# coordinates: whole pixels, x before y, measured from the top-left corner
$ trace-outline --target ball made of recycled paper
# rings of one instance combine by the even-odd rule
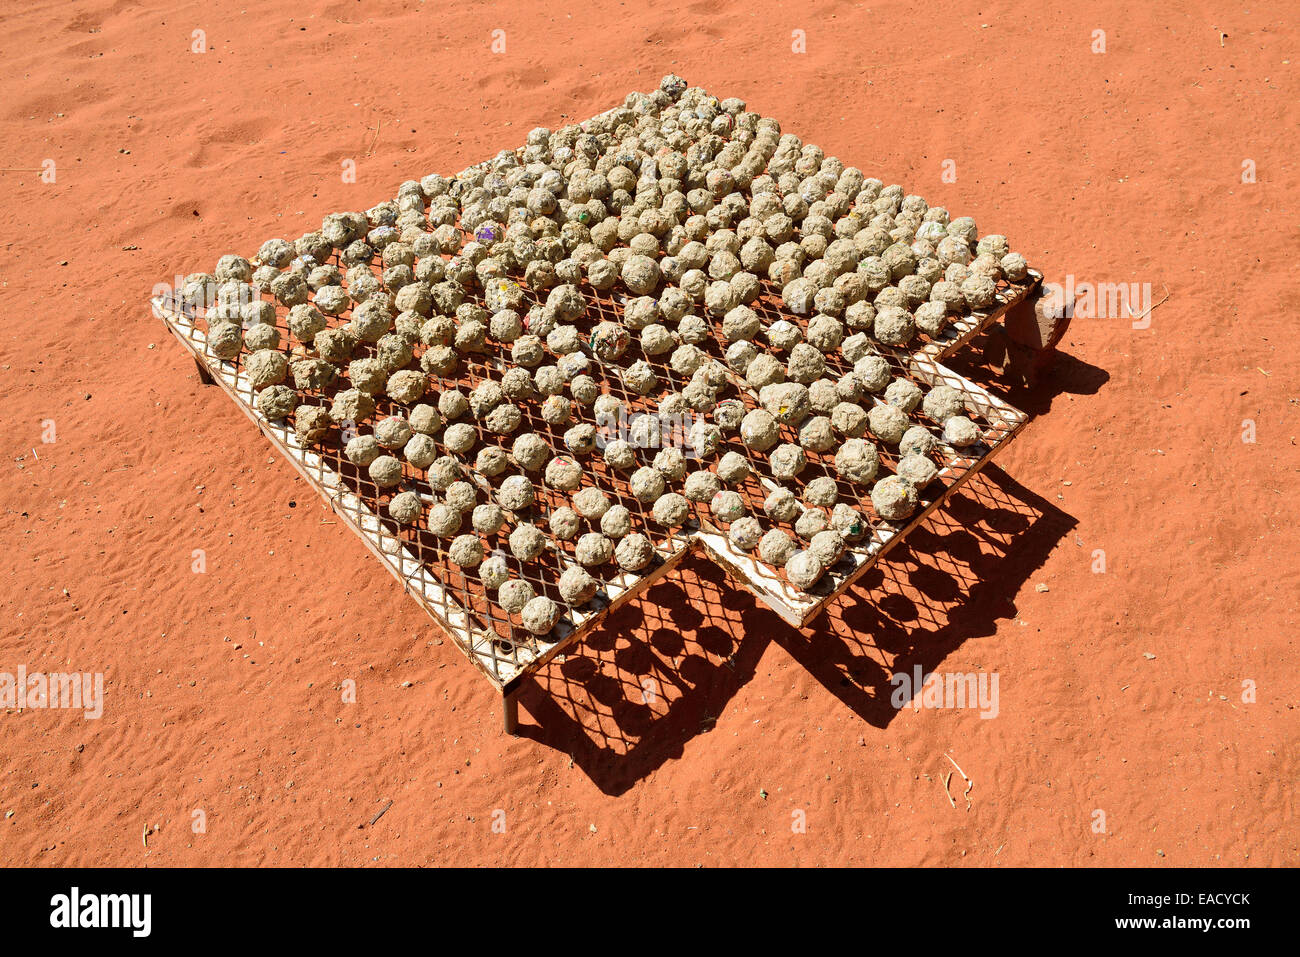
[[[530,632],[537,635],[543,635],[549,633],[554,627],[560,616],[560,608],[550,599],[544,596],[537,596],[528,601],[523,607],[520,614],[523,625]]]

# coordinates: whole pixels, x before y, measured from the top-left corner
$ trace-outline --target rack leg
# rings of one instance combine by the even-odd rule
[[[1062,309],[1044,294],[1041,286],[1037,286],[1026,299],[1007,312],[1002,327],[991,326],[984,355],[991,365],[1030,386],[1049,371],[1056,355],[1056,346],[1064,336],[1074,314],[1074,303],[1066,303]]]
[[[512,735],[516,733],[518,724],[518,704],[516,694],[512,692],[503,696],[503,725],[505,733]]]
[[[196,358],[195,362],[201,383],[205,385],[212,385],[216,382],[203,362]]]

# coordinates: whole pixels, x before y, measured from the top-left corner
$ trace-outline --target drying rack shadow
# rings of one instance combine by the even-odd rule
[[[672,758],[680,757],[688,740],[710,731],[735,694],[752,676],[772,635],[787,627],[778,616],[735,587],[718,566],[694,551],[665,579],[616,612],[568,654],[533,676],[520,692],[520,704],[533,721],[522,720],[516,733],[568,754],[605,793],[621,794]]]
[[[733,587],[722,570],[698,554],[688,557],[672,575],[620,610],[567,655],[540,672],[521,689],[520,703],[532,719],[521,722],[518,733],[569,755],[604,793],[620,794],[682,752],[690,739],[709,731],[742,686],[751,679],[770,642],[776,642],[869,725],[884,728],[896,714],[890,675],[919,666],[928,674],[967,639],[993,634],[998,621],[1016,616],[1015,595],[1077,521],[991,465],[960,489],[951,500],[807,628],[797,631],[747,593]]]
[[[1110,381],[1110,374],[1104,369],[1065,352],[1055,352],[1049,371],[1035,383],[1028,383],[1013,370],[995,367],[988,362],[987,353],[992,344],[987,333],[968,348],[944,360],[950,369],[977,382],[995,396],[1027,414],[1031,421],[1049,412],[1055,399],[1060,395],[1073,396],[1095,395]]]
[[[1077,521],[1051,502],[1024,487],[996,466],[988,467],[910,535],[809,629],[781,631],[780,643],[824,685],[870,725],[884,728],[897,713],[892,675],[930,672],[967,639],[993,634],[999,620],[1016,617],[1015,596],[1058,543],[1076,527]],[[1051,374],[1030,385],[987,364],[982,346],[978,344],[950,359],[952,366],[1028,414],[1031,422],[1048,411],[1057,395],[1094,395],[1110,380],[1107,371],[1070,355],[1058,354]]]
[[[1077,526],[1076,519],[991,466],[949,501],[949,506],[917,529],[810,628],[782,632],[776,640],[830,691],[873,727],[883,728],[898,714],[894,674],[930,673],[967,640],[994,634],[999,622],[1017,616],[1015,597],[1059,542]]]

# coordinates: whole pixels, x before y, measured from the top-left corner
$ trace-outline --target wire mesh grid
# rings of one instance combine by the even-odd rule
[[[533,636],[493,600],[477,573],[449,561],[448,540],[433,534],[424,518],[409,526],[389,519],[385,509],[397,491],[416,490],[427,505],[439,500],[424,472],[404,461],[402,483],[384,490],[342,453],[347,434],[336,432],[311,451],[318,459],[309,478],[320,486],[322,474],[336,476],[332,500],[348,489],[365,515],[363,533],[378,533],[400,545],[399,577],[428,605],[424,584],[435,579],[443,589],[429,610],[446,623],[456,621],[472,658],[493,681],[504,687],[541,664],[565,641],[593,627],[611,605],[631,597],[690,549],[696,529],[722,533],[724,527],[709,514],[708,503],[693,503],[694,516],[677,528],[665,528],[652,518],[649,505],[631,493],[627,472],[613,470],[597,451],[581,456],[582,488],[595,487],[632,515],[632,528],[649,536],[655,553],[647,569],[630,573],[606,562],[596,598],[570,610],[549,636]],[[811,480],[827,475],[836,481],[838,500],[859,509],[866,521],[859,541],[811,592],[803,593],[786,582],[784,572],[740,551],[721,533],[704,543],[714,558],[743,566],[742,581],[768,600],[773,593],[806,610],[840,588],[902,529],[876,515],[866,487],[838,476],[832,452],[808,452],[805,470],[784,484],[801,497]],[[663,422],[659,409],[664,396],[684,390],[690,377],[674,368],[668,354],[649,355],[635,335],[617,361],[602,361],[591,347],[590,332],[601,321],[623,321],[626,295],[596,290],[583,283],[588,311],[577,322],[589,361],[583,372],[595,380],[601,393],[616,398],[629,424],[643,414]],[[950,489],[1016,430],[1020,421],[976,386],[924,358],[898,350],[881,350],[894,376],[924,387],[942,383],[961,389],[973,414],[983,420],[980,444],[962,451],[939,442],[934,451],[941,489]],[[574,541],[550,537],[540,560],[518,562],[506,545],[509,532],[523,524],[543,526],[558,508],[572,506],[572,494],[535,480],[535,500],[529,508],[508,515],[501,532],[483,537],[487,552],[503,556],[512,574],[564,607],[557,583],[564,570],[577,564]],[[747,478],[726,486],[740,493],[748,514],[763,515],[763,501],[776,484],[770,477],[769,454],[746,447],[732,430],[710,451],[683,445],[690,468],[714,470],[726,452],[738,452],[752,464]],[[217,359],[207,346],[204,311],[177,300],[163,306],[190,325],[174,324],[174,331],[193,340],[205,364],[230,376],[236,396],[256,416],[254,393],[244,366],[245,352],[232,361]],[[454,388],[469,392],[484,381],[499,381],[513,364],[505,345],[488,340],[483,353],[462,356],[452,375],[429,375],[429,387],[434,393]],[[514,434],[534,432],[563,455],[565,431],[582,422],[608,437],[609,421],[597,418],[590,405],[571,403],[571,420],[556,425],[541,416],[539,394],[514,402],[522,415]],[[767,324],[783,319],[807,331],[807,319],[785,309],[773,284],[764,283],[761,297],[750,305]],[[481,429],[474,446],[458,455],[481,503],[491,502],[495,482],[472,467],[477,452],[495,441]],[[738,399],[746,410],[762,407],[755,391],[733,372],[717,399]],[[286,309],[275,309],[280,351],[292,360],[311,355],[289,332]],[[659,381],[647,395],[629,388],[622,373],[636,362],[648,363]],[[351,384],[344,373],[324,388],[301,390],[302,403],[324,405]],[[723,363],[726,343],[718,323],[709,324],[707,337],[694,343],[713,360]],[[382,394],[376,396],[375,421],[410,410]],[[840,352],[826,355],[827,375],[840,376],[853,368]],[[898,455],[884,443],[876,443],[883,469],[893,471]],[[910,419],[936,433],[940,427],[918,407]],[[780,441],[798,443],[798,427],[780,425]],[[793,521],[764,520],[798,540]],[[331,328],[345,325],[352,317],[350,308],[327,320]],[[377,347],[361,342],[352,358],[373,357]],[[540,293],[522,287],[527,305],[539,303]],[[295,441],[291,419],[282,427],[282,441]],[[665,478],[665,490],[682,491],[682,479]],[[640,450],[645,465],[657,447],[652,433],[649,447]],[[424,347],[416,345],[410,365],[417,366]],[[918,511],[925,515],[934,499],[925,498]],[[583,529],[599,532],[599,524],[583,520]],[[439,454],[455,454],[438,440]],[[759,340],[761,351],[774,352]]]
[[[1043,275],[1038,271],[1031,268],[1025,281],[1013,284],[1004,278],[997,281],[994,294],[994,305],[988,309],[974,310],[968,309],[953,315],[937,336],[922,336],[922,340],[913,352],[918,356],[940,361],[960,350],[1005,315],[1008,311],[1027,299],[1042,285]]]
[[[764,658],[769,640],[779,643],[809,673],[869,723],[883,727],[896,717],[893,675],[920,666],[927,675],[973,634],[983,634],[1016,611],[1005,595],[1032,575],[1074,520],[994,468],[979,472],[954,495],[947,507],[931,514],[890,556],[863,576],[810,627],[796,629],[742,598],[716,566],[691,559],[689,582],[675,577],[655,584],[636,605],[621,610],[575,654],[539,673],[528,706],[552,741],[558,742],[611,793],[619,793],[678,752],[677,740],[709,729],[731,709],[733,697]]]
[[[961,392],[970,417],[979,425],[979,441],[960,449],[943,440],[943,424],[929,417],[920,404],[908,414],[908,424],[923,427],[938,439],[930,455],[938,476],[922,493],[915,515],[901,522],[880,518],[871,501],[869,484],[850,481],[835,466],[835,447],[819,451],[804,449],[806,464],[797,476],[779,481],[772,478],[770,452],[747,447],[735,429],[722,429],[716,449],[689,449],[695,468],[717,472],[718,463],[729,451],[743,456],[750,466],[743,480],[719,484],[741,495],[746,515],[759,516],[765,529],[782,529],[796,542],[801,539],[795,525],[804,513],[820,507],[803,505],[793,518],[779,519],[764,514],[765,498],[777,487],[788,487],[802,501],[812,480],[828,477],[836,484],[836,502],[849,505],[862,515],[862,525],[841,560],[818,584],[805,591],[790,584],[783,570],[760,560],[753,549],[740,549],[725,534],[726,525],[711,514],[708,502],[693,503],[706,546],[712,555],[741,573],[737,576],[766,600],[777,599],[782,606],[797,608],[801,622],[841,589],[901,533],[912,527],[984,462],[1023,425],[1023,416],[973,383],[943,367],[924,353],[882,348],[877,351],[888,363],[892,378],[910,382],[922,391],[942,384]],[[622,370],[636,362],[646,362],[654,371],[660,384],[656,397],[682,391],[691,377],[674,369],[668,354],[650,355],[635,337],[625,354],[613,365]],[[761,296],[750,304],[766,328],[780,319],[798,326],[801,336],[806,336],[809,317],[796,315],[782,305],[777,288],[763,282]],[[740,400],[746,412],[762,406],[758,393],[741,377],[728,369],[727,385],[716,394],[719,401]],[[584,289],[588,296],[588,324],[621,319],[621,298]],[[720,323],[712,322],[707,337],[692,343],[725,367],[726,342]],[[881,466],[879,477],[896,471],[899,450],[863,431],[863,439],[874,443]],[[833,381],[852,371],[854,365],[837,349],[824,354],[826,376]],[[800,444],[800,424],[780,423],[778,443]],[[754,343],[760,353],[778,353],[756,336]],[[864,404],[886,405],[878,394],[864,398]],[[716,421],[712,413],[698,415],[698,421]]]
[[[439,500],[426,472],[403,460],[401,483],[385,490],[343,453],[349,429],[332,430],[326,440],[307,448],[293,431],[294,415],[272,423],[256,408],[256,396],[245,366],[248,352],[226,361],[214,355],[207,341],[207,309],[178,295],[154,303],[159,314],[260,426],[299,461],[300,469],[334,503],[344,488],[352,493],[351,505],[361,506],[361,532],[387,539],[387,552],[403,557],[399,577],[437,580],[444,590],[430,610],[443,620],[454,619],[474,650],[475,661],[497,684],[507,685],[541,663],[561,644],[590,629],[611,606],[622,603],[670,569],[691,546],[697,522],[689,517],[679,526],[667,527],[650,518],[650,504],[632,496],[625,477],[617,474],[595,450],[581,455],[567,452],[564,433],[576,425],[587,424],[604,436],[609,427],[594,414],[591,404],[571,403],[569,420],[556,424],[542,417],[540,393],[514,401],[522,416],[512,435],[540,435],[560,456],[576,459],[583,468],[580,489],[554,489],[533,472],[534,500],[526,509],[506,512],[506,522],[497,533],[482,536],[487,553],[504,558],[512,576],[528,582],[536,592],[569,609],[548,636],[533,635],[491,598],[479,575],[448,560],[449,538],[436,536],[427,525],[427,511],[413,524],[400,524],[387,515],[387,506],[399,491],[416,491],[427,506]],[[559,592],[558,581],[565,570],[578,565],[575,543],[582,532],[600,532],[598,520],[581,519],[579,532],[567,539],[548,535],[547,546],[534,561],[518,561],[507,544],[510,532],[527,523],[543,528],[557,509],[573,506],[572,496],[585,487],[600,489],[610,505],[628,508],[632,530],[646,535],[654,550],[646,567],[633,571],[619,568],[612,560],[590,569],[602,584],[594,599],[569,607]],[[484,352],[461,357],[456,369],[445,375],[428,374],[430,396],[455,388],[467,393],[485,381],[499,382],[513,365],[506,345],[488,340]],[[434,440],[439,454],[461,459],[465,477],[476,488],[476,504],[490,504],[503,476],[487,476],[472,467],[479,451],[496,443],[480,426],[474,446],[454,452],[439,438]],[[586,370],[603,394],[617,398],[629,419],[654,410],[654,399],[629,390],[619,376],[606,375],[602,364],[593,361]],[[263,293],[262,299],[276,305],[274,325],[279,335],[278,351],[291,361],[314,355],[288,330],[288,310]],[[328,407],[333,398],[352,385],[345,369],[325,388],[297,390],[300,403]],[[390,415],[407,415],[411,409],[382,394],[376,394],[372,425]],[[342,327],[352,319],[351,307],[327,319],[329,329]],[[377,346],[358,342],[352,359],[374,357]],[[424,346],[416,344],[409,368],[418,368]],[[364,425],[351,429],[353,435],[370,430]],[[667,481],[666,489],[680,488],[680,482]],[[523,468],[511,467],[511,474],[527,474]],[[538,295],[526,290],[531,305]]]
[[[653,584],[640,602],[612,614],[608,626],[585,640],[581,654],[568,656],[535,676],[538,688],[529,705],[547,725],[562,729],[559,734],[575,760],[602,776],[603,786],[616,793],[632,785],[640,773],[636,766],[654,767],[672,751],[658,746],[678,735],[710,730],[724,710],[730,697],[751,671],[766,642],[742,645],[748,613],[752,632],[754,609],[732,588],[726,576],[703,556],[683,563],[689,582],[673,577]]]
[[[487,553],[503,557],[511,574],[567,611],[549,635],[532,635],[494,600],[475,569],[459,567],[448,558],[449,537],[439,537],[427,526],[427,507],[440,500],[425,471],[403,461],[401,484],[384,490],[342,453],[346,435],[334,429],[324,442],[307,448],[293,431],[293,417],[272,423],[258,412],[242,353],[233,360],[218,359],[208,348],[204,313],[178,297],[158,304],[160,315],[246,412],[349,521],[417,599],[456,636],[474,663],[498,686],[507,689],[673,566],[691,546],[702,545],[714,558],[744,565],[743,581],[767,600],[773,591],[803,608],[842,588],[856,570],[936,505],[943,492],[922,500],[916,519],[904,526],[876,516],[867,488],[839,477],[832,452],[807,452],[807,465],[796,478],[783,482],[801,497],[812,479],[829,475],[836,483],[838,500],[858,509],[865,518],[859,542],[809,595],[788,584],[783,572],[737,550],[704,503],[692,503],[692,515],[679,526],[665,527],[652,517],[651,504],[631,492],[628,472],[613,469],[596,450],[574,454],[582,470],[581,488],[599,488],[611,505],[622,505],[631,515],[631,528],[652,540],[653,556],[647,567],[629,572],[608,561],[593,570],[601,585],[593,600],[570,608],[558,591],[559,576],[578,563],[574,537],[547,536],[547,548],[533,561],[518,561],[507,544],[509,532],[529,523],[543,528],[558,508],[572,506],[572,492],[555,488],[531,474],[536,498],[528,508],[506,514],[506,524],[496,533],[479,535]],[[919,337],[910,351],[880,349],[895,377],[926,386],[943,381],[963,390],[975,418],[982,418],[980,444],[962,451],[940,444],[933,455],[940,475],[936,489],[951,489],[1017,430],[1020,420],[1005,408],[989,403],[987,393],[931,361],[959,347],[1027,294],[1040,277],[1035,272],[1022,284],[999,283],[992,309],[957,315],[937,338]],[[648,355],[634,334],[624,355],[603,361],[592,347],[590,332],[601,321],[623,322],[626,296],[617,291],[599,291],[581,283],[588,309],[577,322],[589,362],[585,370],[602,394],[616,398],[628,422],[645,413],[657,418],[665,395],[682,392],[690,376],[674,369],[667,354]],[[769,455],[745,447],[734,430],[723,430],[715,449],[684,448],[690,469],[715,470],[726,452],[741,453],[752,466],[744,480],[726,486],[742,494],[747,514],[763,516],[762,503],[772,488]],[[484,381],[500,382],[514,364],[507,345],[488,338],[481,353],[461,357],[454,372],[428,375],[429,390],[471,390]],[[609,422],[598,420],[590,404],[572,403],[572,420],[557,425],[541,415],[541,395],[512,399],[521,416],[513,434],[539,434],[558,454],[565,455],[565,432],[583,423],[606,435]],[[508,446],[508,437],[489,436],[480,425],[473,448],[454,452],[437,436],[437,453],[457,457],[480,505],[491,502],[501,479],[475,469],[476,453],[489,445]],[[761,281],[762,296],[751,305],[767,324],[781,318],[807,329],[807,320],[786,309],[773,282]],[[280,351],[292,360],[313,355],[289,332],[286,309],[262,290],[261,297],[274,305]],[[416,491],[426,508],[416,523],[400,524],[388,515],[387,506],[400,491]],[[298,391],[300,403],[325,406],[350,385],[345,369],[328,387]],[[757,393],[732,373],[717,398],[740,400],[746,410],[761,407]],[[718,321],[710,321],[699,347],[713,360],[723,362],[726,344]],[[647,362],[658,380],[650,391],[630,388],[624,374],[637,361]],[[375,396],[374,421],[411,411],[382,393]],[[842,375],[853,366],[836,351],[826,356],[827,374]],[[513,276],[525,296],[521,310],[540,302],[545,295]],[[883,443],[877,443],[884,475],[897,465],[897,456]],[[351,307],[327,319],[329,328],[344,326],[352,317]],[[682,492],[682,477],[666,474],[663,490]],[[797,427],[783,424],[780,441],[799,443]],[[374,344],[359,343],[351,358],[375,356]],[[795,537],[794,521],[763,520],[768,527],[780,527]],[[382,279],[382,259],[377,253],[370,263],[370,274]],[[465,300],[484,305],[484,291],[477,286]],[[418,368],[424,347],[417,343],[408,368]],[[644,466],[654,454],[654,443],[637,451]],[[583,519],[579,531],[601,531],[596,521]],[[911,420],[936,431],[918,408]]]
[[[919,666],[927,674],[968,636],[991,630],[995,621],[1016,616],[1015,604],[1008,598],[1039,569],[1052,549],[1076,525],[1073,519],[1048,501],[1027,490],[996,468],[983,471],[962,487],[945,509],[936,512],[849,590],[845,599],[831,604],[815,629],[804,628],[791,648],[801,662],[820,669],[823,681],[866,690],[884,721],[892,716],[890,676]]]

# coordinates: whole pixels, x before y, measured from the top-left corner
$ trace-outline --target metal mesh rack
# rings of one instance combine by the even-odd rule
[[[480,537],[488,553],[503,556],[511,573],[566,610],[549,635],[533,635],[496,602],[476,571],[449,561],[449,541],[434,534],[424,520],[403,526],[389,517],[386,506],[398,491],[415,491],[426,504],[437,500],[426,473],[404,461],[401,485],[383,490],[343,454],[344,437],[335,430],[321,445],[304,445],[289,419],[270,420],[260,411],[244,363],[247,352],[227,361],[211,353],[205,313],[177,293],[153,300],[154,310],[195,360],[204,380],[219,385],[351,528],[504,697],[507,731],[516,721],[514,694],[522,680],[595,628],[613,611],[672,570],[690,550],[699,549],[793,626],[804,626],[978,471],[1024,425],[1024,415],[939,363],[1031,294],[1042,278],[1032,271],[1025,283],[999,283],[992,309],[957,315],[938,338],[920,337],[912,350],[880,349],[894,376],[927,388],[943,383],[960,390],[981,437],[975,445],[959,449],[940,443],[932,454],[940,477],[922,492],[919,509],[906,522],[887,522],[875,514],[866,486],[841,479],[833,468],[834,452],[808,452],[805,470],[786,486],[799,495],[814,477],[834,477],[839,500],[859,510],[868,527],[815,586],[806,592],[787,582],[784,572],[735,547],[706,504],[693,505],[691,516],[679,527],[667,528],[652,519],[650,506],[632,494],[626,473],[610,468],[598,450],[579,456],[583,488],[594,487],[631,513],[633,530],[650,538],[654,558],[638,572],[625,571],[612,562],[591,570],[601,582],[594,600],[572,608],[559,595],[559,576],[577,563],[574,541],[547,535],[547,549],[534,561],[518,562],[504,544],[511,530],[528,522],[544,529],[554,510],[571,504],[571,493],[552,488],[534,474],[535,501],[526,509],[508,513],[501,531]],[[602,320],[623,321],[626,294],[593,289],[582,283],[587,313],[577,321],[590,375],[601,393],[615,397],[629,420],[643,413],[658,415],[660,401],[690,381],[671,367],[668,354],[645,355],[634,332],[628,349],[617,361],[603,361],[593,350],[589,332]],[[714,469],[725,453],[738,452],[752,464],[747,478],[728,487],[740,493],[749,514],[763,515],[762,503],[772,488],[766,454],[747,449],[734,431],[724,431],[715,451],[690,453],[690,469]],[[489,338],[482,353],[461,357],[451,375],[427,375],[431,390],[470,389],[487,380],[499,381],[513,364],[508,346]],[[564,455],[564,431],[580,422],[602,429],[590,405],[572,403],[573,421],[554,426],[541,415],[541,396],[513,400],[522,417],[513,435],[534,431]],[[492,502],[498,481],[473,469],[474,452],[490,444],[508,445],[509,438],[487,436],[480,427],[475,447],[458,455],[480,503]],[[778,288],[764,280],[759,299],[750,304],[766,325],[781,318],[806,330],[808,321],[783,306]],[[288,331],[287,309],[273,302],[280,349],[290,360],[312,354]],[[657,375],[658,386],[644,396],[626,386],[621,372],[644,360]],[[760,406],[758,394],[740,377],[731,372],[717,399],[739,399],[748,410]],[[722,364],[727,343],[716,320],[697,347]],[[299,402],[324,405],[350,384],[342,374],[325,390],[299,391]],[[837,349],[825,357],[828,376],[839,377],[853,367]],[[375,420],[409,411],[382,394],[376,397]],[[898,456],[878,442],[883,475],[892,470]],[[918,408],[909,418],[935,433],[937,425]],[[521,312],[545,296],[520,284],[526,299]],[[781,426],[781,442],[798,442],[796,426]],[[326,319],[331,327],[346,324],[351,310]],[[362,344],[352,358],[374,355],[375,346]],[[648,465],[654,450],[641,449],[638,465]],[[439,455],[451,454],[440,434],[435,440]],[[682,492],[682,481],[668,480],[666,490]],[[583,530],[599,531],[597,520],[584,521]],[[468,300],[484,304],[480,288]],[[420,345],[409,368],[419,368]],[[370,270],[380,276],[378,255]],[[767,527],[791,526],[765,519]]]
[[[835,479],[839,500],[861,511],[869,524],[860,542],[851,544],[840,561],[808,592],[789,584],[783,572],[735,546],[704,504],[695,505],[699,530],[694,542],[742,584],[794,626],[804,626],[887,552],[892,545],[942,504],[951,493],[987,463],[1024,425],[1025,415],[967,379],[941,365],[935,358],[953,353],[1030,294],[1041,277],[1033,272],[1028,283],[1017,286],[1001,284],[994,309],[961,315],[936,339],[926,339],[914,350],[882,349],[894,377],[910,381],[923,388],[945,385],[959,390],[980,432],[979,442],[961,450],[940,441],[933,454],[939,477],[924,490],[917,513],[903,523],[887,521],[876,515],[866,487],[838,476],[833,466],[834,452],[806,452],[807,465],[798,477],[783,483],[799,496],[811,480],[825,475]],[[747,448],[734,433],[725,434],[715,453],[700,456],[695,467],[714,468],[725,453],[738,452],[751,462],[750,474],[743,482],[725,486],[740,493],[749,514],[762,514],[764,500],[779,484],[766,476],[768,455]],[[689,378],[673,371],[666,356],[649,356],[640,351],[635,343],[616,365],[624,367],[636,360],[647,361],[658,377],[664,394],[682,389]],[[806,330],[808,318],[795,315],[782,305],[778,290],[764,282],[763,295],[751,305],[766,325],[783,318]],[[584,289],[589,301],[587,324],[623,318],[616,298]],[[760,407],[758,395],[742,378],[731,373],[729,385],[718,399],[739,399],[747,410]],[[708,339],[697,345],[720,362],[727,345],[716,322]],[[827,374],[834,379],[853,368],[838,350],[826,356]],[[877,441],[883,476],[892,471],[898,460],[897,452]],[[918,409],[909,415],[910,422],[936,432],[942,427]],[[781,425],[780,442],[798,442],[798,427]],[[766,520],[764,524],[784,529],[794,537],[794,523]]]
[[[527,674],[544,664],[563,646],[579,639],[608,613],[666,573],[690,550],[695,523],[670,531],[644,519],[645,508],[595,455],[584,472],[584,484],[602,489],[613,503],[626,505],[639,520],[636,527],[651,537],[655,555],[648,567],[636,573],[610,568],[595,599],[565,615],[548,636],[532,635],[490,598],[475,571],[460,568],[447,559],[447,543],[431,534],[424,522],[405,527],[388,518],[384,508],[394,492],[404,487],[430,493],[422,474],[406,463],[403,487],[384,491],[344,456],[339,435],[322,445],[304,446],[287,419],[269,420],[255,405],[255,395],[241,357],[234,361],[218,359],[209,351],[204,323],[174,298],[154,300],[154,309],[196,360],[205,379],[221,386],[402,583],[406,589],[453,638],[481,672],[503,692],[508,692]],[[559,543],[534,562],[518,562],[502,545],[510,530],[524,522],[542,524],[553,510],[568,503],[568,495],[537,482],[534,505],[522,512],[509,514],[502,531],[487,538],[489,548],[505,557],[513,574],[561,604],[556,584],[563,571],[575,562],[572,541]],[[460,375],[441,384],[471,387],[486,378],[500,377],[501,363],[488,356],[470,365]],[[559,430],[538,415],[536,402],[519,403],[526,415],[520,428],[546,434],[560,448]],[[488,502],[489,480],[469,470],[482,502]],[[276,314],[282,340],[281,351],[294,355],[283,316]],[[316,397],[323,400],[347,385],[340,381]],[[377,401],[377,416],[394,411],[387,400]]]
[[[929,359],[918,357],[908,360],[903,378],[928,385],[945,385],[962,390],[970,415],[980,428],[980,440],[963,450],[940,443],[934,451],[939,475],[922,493],[917,511],[904,522],[893,522],[877,516],[864,487],[836,478],[841,499],[867,515],[869,524],[861,541],[849,545],[839,561],[808,591],[791,585],[783,572],[765,563],[754,554],[739,550],[716,523],[705,519],[697,540],[706,553],[790,624],[799,628],[809,623],[915,527],[919,525],[955,491],[993,458],[994,454],[1017,434],[1026,421],[1025,415],[949,369]],[[825,475],[836,477],[830,463],[833,453],[810,455],[808,468],[791,485],[803,489],[811,479]],[[759,505],[775,483],[750,476],[744,490],[747,501]],[[897,457],[881,447],[881,463],[886,466],[896,465]],[[794,522],[772,523],[792,533]],[[909,418],[921,423],[926,417],[918,411]]]
[[[968,450],[943,449],[937,492],[923,499],[917,514],[902,526],[875,519],[866,541],[852,546],[810,593],[789,585],[782,572],[735,548],[702,505],[681,529],[666,530],[648,518],[648,508],[629,493],[625,476],[615,474],[597,454],[587,458],[586,481],[632,512],[636,528],[654,536],[655,559],[647,570],[608,573],[595,600],[567,614],[548,637],[531,635],[492,601],[477,576],[448,562],[445,544],[422,526],[399,526],[382,512],[391,493],[382,491],[342,454],[341,442],[305,447],[287,420],[269,420],[259,411],[241,359],[220,361],[209,352],[203,322],[173,299],[157,299],[153,307],[195,359],[206,378],[220,385],[364,542],[430,616],[446,630],[485,677],[507,697],[530,674],[597,626],[610,611],[637,595],[674,568],[691,548],[699,548],[791,624],[805,625],[980,468],[1021,428],[1023,415],[923,354],[889,353],[895,374],[926,385],[947,384],[961,389],[982,427],[981,443]],[[537,592],[558,599],[555,581],[574,560],[571,541],[540,562],[520,563],[508,557],[512,571],[532,584]],[[629,392],[617,374],[602,374],[602,364],[593,360],[588,373],[628,405],[629,415],[654,411],[660,392],[646,398]],[[472,387],[484,378],[498,378],[505,364],[500,356],[487,355],[466,365],[454,380],[443,379],[438,385]],[[536,502],[527,513],[512,515],[500,538],[521,521],[541,522],[569,497],[538,482]],[[619,365],[646,358],[668,391],[684,383],[662,357],[643,356],[634,343]],[[617,297],[588,290],[590,324],[622,315]],[[562,447],[561,429],[542,420],[534,402],[525,402],[522,429],[537,431]],[[728,451],[741,451],[761,466],[760,457],[731,437],[695,465],[707,468]],[[740,489],[750,508],[759,509],[768,489],[753,473]],[[873,515],[865,490],[839,481],[846,499]],[[758,398],[737,379],[728,395],[756,407]],[[813,456],[800,484],[827,471],[826,456]],[[285,353],[298,353],[278,312],[277,323]],[[700,345],[716,357],[723,347],[716,336]],[[393,411],[380,399],[376,415]],[[792,438],[793,427],[783,427],[784,438]],[[486,492],[486,478],[472,475]],[[578,413],[595,424],[588,408]],[[994,314],[980,322],[981,329],[998,316]],[[759,302],[759,312],[778,308]]]

